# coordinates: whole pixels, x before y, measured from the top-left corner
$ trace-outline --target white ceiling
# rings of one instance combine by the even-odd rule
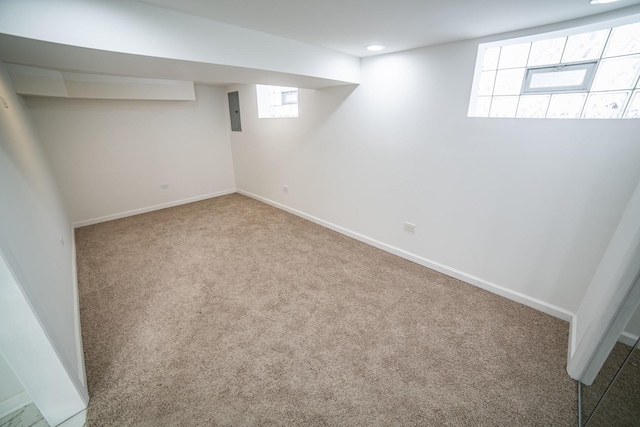
[[[363,48],[366,44],[379,43],[388,46],[384,53],[496,34],[584,17],[639,4],[640,0],[622,0],[616,3],[592,6],[587,0],[345,0],[141,0],[139,1],[198,16],[325,47],[360,57],[372,55]]]
[[[68,72],[189,81],[205,84],[258,83],[313,88],[358,83],[359,57],[374,55],[364,50],[366,44],[381,43],[389,47],[380,54],[436,44],[497,34],[623,9],[605,16],[609,18],[640,13],[640,0],[623,0],[614,4],[593,6],[586,0],[447,0],[440,3],[430,0],[87,0],[0,0],[0,61]]]

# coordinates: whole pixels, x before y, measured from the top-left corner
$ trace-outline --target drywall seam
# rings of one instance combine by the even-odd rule
[[[236,189],[229,189],[213,193],[207,194],[165,203],[118,213],[92,219],[80,221],[73,224],[73,229],[77,228],[113,220],[136,215],[162,209],[176,206],[221,196],[231,194],[236,192]]]
[[[565,321],[571,321],[575,314],[562,308],[530,296],[503,287],[450,267],[376,240],[308,214],[238,188],[238,193],[255,199],[303,218],[367,244],[439,272],[490,292],[535,309]]]

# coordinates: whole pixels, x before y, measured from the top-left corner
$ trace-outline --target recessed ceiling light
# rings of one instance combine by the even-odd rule
[[[591,4],[602,4],[611,3],[619,1],[620,0],[591,0],[590,3]]]
[[[369,51],[374,51],[372,52],[379,51],[380,51],[386,48],[385,46],[378,44],[371,44],[364,47]]]

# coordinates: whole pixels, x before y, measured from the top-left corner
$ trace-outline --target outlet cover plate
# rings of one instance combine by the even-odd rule
[[[412,223],[408,222],[404,222],[404,228],[405,230],[413,233],[414,232],[415,232],[416,225]]]

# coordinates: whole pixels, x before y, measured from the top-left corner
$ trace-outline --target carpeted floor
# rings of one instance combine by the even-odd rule
[[[565,372],[568,324],[557,319],[384,252],[244,196],[235,194],[78,229],[76,233],[82,328],[90,396],[87,418],[89,426],[164,425],[204,426],[225,425],[440,426],[572,426],[576,424],[576,385]]]

